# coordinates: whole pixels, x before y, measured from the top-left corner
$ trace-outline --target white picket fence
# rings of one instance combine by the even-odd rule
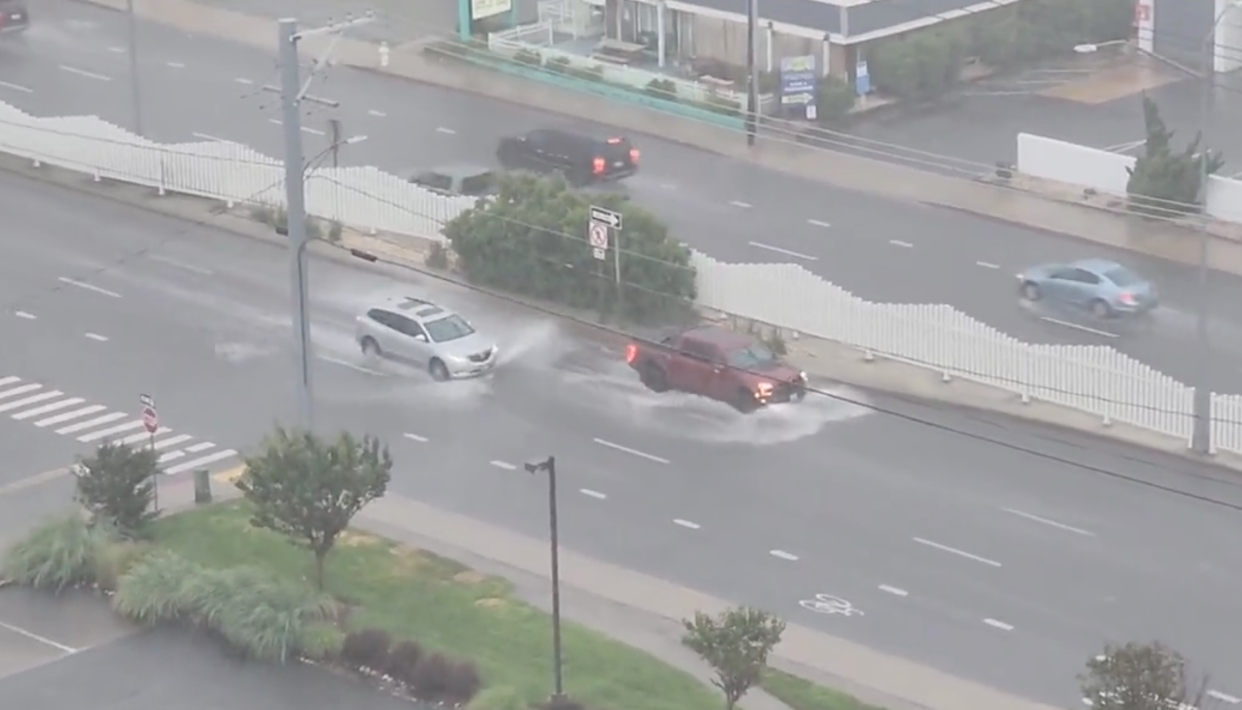
[[[695,251],[700,306],[852,346],[862,351],[1007,390],[1021,397],[1057,403],[1097,415],[1105,422],[1124,422],[1189,441],[1194,390],[1108,347],[1032,345],[1015,339],[945,305],[880,304],[865,301],[794,264],[727,264]],[[163,145],[142,139],[95,117],[36,118],[0,102],[0,152],[109,179],[234,203],[262,203],[277,206],[284,204],[282,163],[242,145],[215,142]],[[314,168],[307,177],[307,212],[357,228],[439,239],[442,225],[474,204],[473,199],[442,197],[369,166],[365,168]],[[1218,449],[1242,452],[1242,395],[1213,395],[1214,441]]]

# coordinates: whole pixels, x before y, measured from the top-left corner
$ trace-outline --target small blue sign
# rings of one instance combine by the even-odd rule
[[[855,83],[856,93],[859,97],[865,96],[871,92],[871,83],[868,65],[865,59],[860,58],[857,62]]]
[[[782,58],[780,62],[780,98],[782,106],[810,105],[815,103],[817,86],[819,77],[816,68],[816,57],[812,55]]]

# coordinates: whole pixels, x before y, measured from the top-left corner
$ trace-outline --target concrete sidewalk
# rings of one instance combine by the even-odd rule
[[[863,701],[891,710],[1057,710],[837,638],[790,622],[772,660],[772,666],[853,695]],[[680,645],[680,621],[699,611],[714,613],[730,607],[731,602],[582,555],[563,547],[560,558],[564,614],[567,618],[624,642],[707,681],[711,674],[704,663]],[[435,508],[391,492],[365,509],[354,522],[361,529],[460,561],[480,571],[510,579],[524,600],[545,610],[550,596],[549,555],[547,541],[524,536],[503,528]],[[193,481],[188,477],[178,477],[161,487],[160,499],[166,513],[193,507]],[[760,690],[754,690],[741,702],[745,710],[789,710],[786,706]],[[211,484],[217,500],[237,498],[238,493],[230,482],[242,472],[240,468],[214,476]]]

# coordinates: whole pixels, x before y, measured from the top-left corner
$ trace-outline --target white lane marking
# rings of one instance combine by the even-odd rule
[[[123,47],[115,46],[107,47],[107,51],[119,54],[123,54],[128,51]]]
[[[766,250],[801,259],[811,261],[817,261],[818,257],[813,256],[754,241],[751,241],[747,243],[753,247]]]
[[[175,450],[159,456],[156,463],[160,464],[167,463],[167,462],[182,458],[187,454],[182,450]]]
[[[165,63],[168,67],[176,69],[184,69],[186,65],[184,63],[172,61],[169,61]]]
[[[74,433],[113,422],[129,415],[123,412],[112,412],[87,421],[78,423],[55,430],[55,434],[64,435]]]
[[[107,342],[108,338],[102,335],[88,332],[85,335],[86,338],[94,340],[100,342]]]
[[[1242,703],[1242,699],[1214,690],[1209,690],[1205,695],[1220,701],[1231,704],[1237,704]]]
[[[904,597],[908,596],[908,591],[888,585],[883,584],[878,587],[880,590],[897,596]]]
[[[1002,567],[1001,563],[990,559],[979,556],[945,545],[921,538],[916,537],[912,540],[917,543],[959,556],[968,559],[995,567]]]
[[[493,460],[489,462],[492,466],[506,470],[516,470],[517,467],[513,464],[506,462],[497,460]]]
[[[186,471],[195,470],[216,462],[230,458],[238,455],[237,451],[230,449],[225,449],[194,460],[187,461],[172,467],[165,469],[164,473],[168,475],[175,475]]]
[[[1003,511],[1022,518],[1069,532],[1090,537],[1095,537],[1094,533],[1046,518],[1012,508],[1002,508]]]
[[[16,383],[21,381],[21,378],[14,376],[7,376],[0,379],[0,387],[6,386],[10,384]]]
[[[1109,338],[1116,338],[1120,336],[1110,332],[1097,329],[1045,316],[1041,316],[1041,320],[1057,325]]]
[[[749,208],[753,206],[749,203],[737,200],[733,200],[728,203],[729,204],[736,207],[743,208]]]
[[[652,461],[664,464],[670,464],[669,460],[615,443],[595,437],[593,441],[598,444],[607,447]]]
[[[590,489],[580,489],[580,493],[596,499],[603,500],[607,498],[606,494]]]
[[[58,281],[65,284],[74,286],[81,289],[90,291],[114,298],[121,298],[120,294],[88,283],[65,277],[58,277]]]
[[[58,390],[53,390],[10,402],[0,406],[0,412],[6,412],[26,406],[64,395],[64,393]]]
[[[231,143],[232,141],[209,134],[198,132],[192,132],[192,137],[193,137],[212,142]]]
[[[368,115],[375,117],[385,117],[388,115],[382,111],[374,110],[369,110]]]
[[[192,439],[193,437],[189,435],[177,435],[157,442],[148,448],[155,450],[160,450],[168,448]],[[157,435],[160,433],[157,429]]]
[[[1138,139],[1105,147],[1104,150],[1110,152],[1127,152],[1145,144],[1147,139]]]
[[[813,226],[824,228],[828,228],[831,227],[831,223],[815,219],[808,219],[807,223]]]
[[[416,442],[425,443],[429,441],[429,439],[425,437],[416,434],[408,433],[404,433],[403,437]]]
[[[380,377],[388,377],[385,373],[330,356],[324,355],[318,355],[317,359],[351,369],[355,371],[370,375]]]
[[[454,135],[457,133],[454,129],[443,127],[438,127],[434,130],[438,133],[446,134],[450,135]]]
[[[674,519],[673,522],[676,525],[689,529],[694,530],[698,530],[701,526],[694,522],[682,519]]]
[[[25,86],[5,81],[0,81],[0,87],[6,88],[24,93],[33,93],[33,89]]]
[[[302,132],[318,136],[324,136],[325,132],[321,130],[309,127],[303,126],[301,128]]]
[[[233,82],[243,85],[253,85],[254,82],[251,79],[238,77],[239,78],[234,78]]]
[[[15,314],[18,317],[24,319],[33,320],[37,317],[30,313],[23,311],[16,311]]]
[[[215,274],[212,270],[204,268],[175,259],[160,255],[151,255],[149,258],[164,264],[202,275],[209,276]],[[210,140],[224,142],[222,139],[208,138]],[[198,137],[206,137],[201,134],[193,134]]]
[[[903,248],[912,248],[914,244],[899,240],[890,240],[889,242],[891,245]]]
[[[999,265],[990,262],[980,261],[976,261],[976,265],[983,268],[994,269],[1000,269]]]
[[[797,561],[798,557],[791,553],[777,549],[772,550],[768,553],[772,556],[789,561]]]
[[[278,126],[283,125],[281,120],[279,119],[273,118],[269,118],[268,121],[270,123]]]
[[[1011,631],[1015,628],[1013,626],[1004,622],[989,618],[985,618],[982,622],[995,628],[1007,631]]]
[[[187,447],[184,450],[189,453],[198,453],[212,448],[216,445],[212,442],[203,442]]]
[[[34,425],[39,428],[42,428],[56,424],[77,419],[102,411],[107,408],[102,405],[90,405],[85,407],[36,421]]]
[[[29,383],[0,393],[0,399],[4,399],[13,396],[36,390],[41,389],[42,385],[35,383]]]
[[[10,631],[37,642],[59,650],[67,654],[72,654],[77,653],[79,649],[62,644],[19,627],[4,622],[0,622],[0,628]]]
[[[121,433],[142,427],[144,423],[140,420],[133,420],[123,424],[97,431],[94,431],[76,438],[78,442],[89,443],[103,439]],[[67,428],[64,430],[59,430],[58,433],[63,432],[74,428]]]
[[[59,401],[14,414],[11,418],[19,421],[32,418],[82,403],[86,400],[79,398],[71,398]]]
[[[111,77],[104,75],[91,72],[62,64],[58,66],[62,71],[84,77],[100,81],[112,81]]]
[[[160,427],[153,433],[149,433],[145,431],[122,438],[114,443],[121,445],[132,446],[136,444],[146,444],[156,437],[160,437],[166,434],[171,433],[170,429]]]

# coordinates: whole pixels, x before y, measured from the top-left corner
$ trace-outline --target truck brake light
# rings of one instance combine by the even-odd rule
[[[595,157],[592,163],[592,172],[596,175],[600,175],[604,173],[606,168],[606,162],[604,158],[600,157]]]
[[[639,351],[635,344],[628,344],[625,353],[625,359],[627,364],[632,364],[635,360]]]
[[[640,151],[636,148],[632,148],[629,152],[629,156],[631,164],[636,165],[639,163],[640,155]]]

